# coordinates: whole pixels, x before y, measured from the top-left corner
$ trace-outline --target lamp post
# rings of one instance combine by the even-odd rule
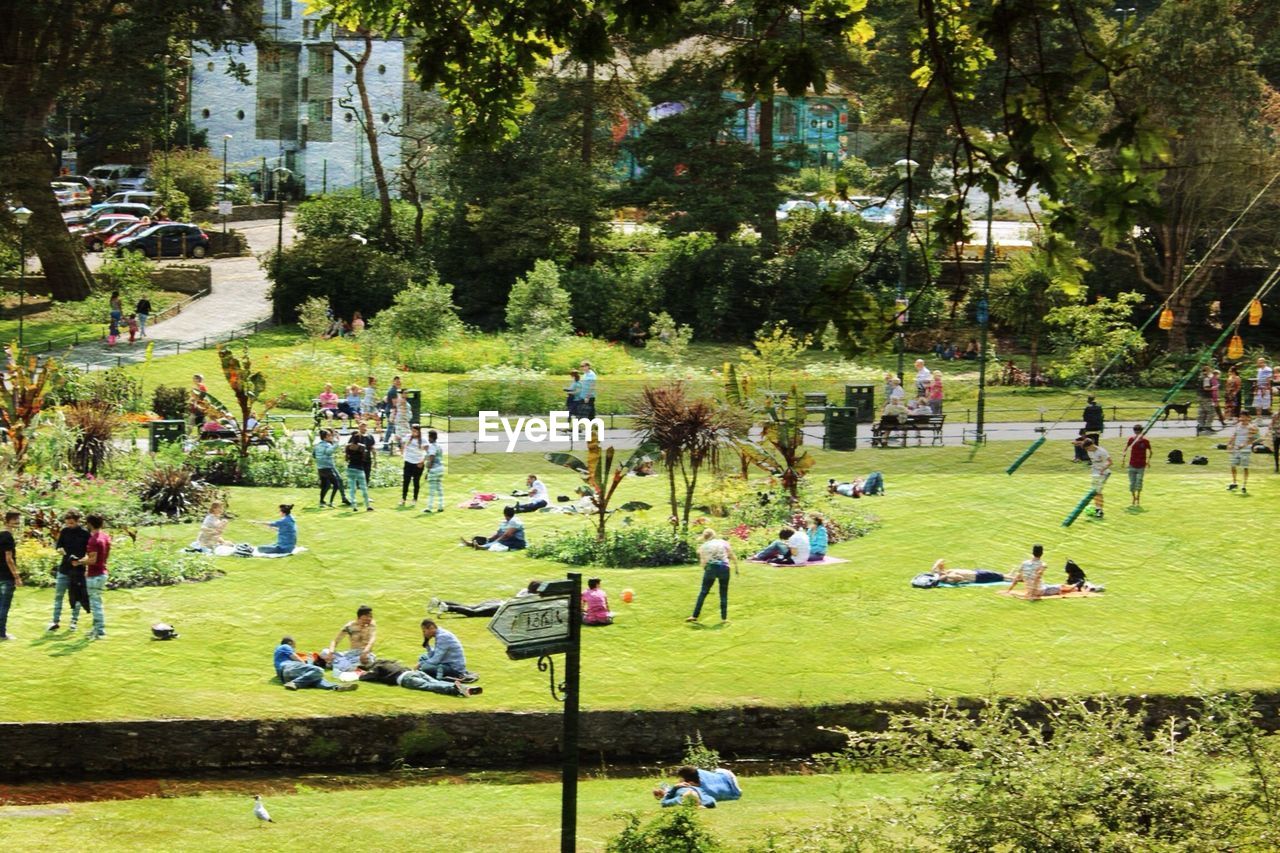
[[[32,211],[23,206],[10,212],[19,229],[20,267],[19,292],[18,343],[20,353],[23,347],[23,323],[25,303],[25,241],[26,227],[32,216]]]
[[[903,158],[894,163],[894,167],[903,182],[903,207],[899,219],[899,281],[895,309],[895,321],[898,327],[897,344],[898,355],[897,376],[905,389],[904,370],[905,346],[905,325],[907,321],[907,307],[906,290],[908,251],[907,233],[911,226],[911,214],[910,182],[912,170],[918,166],[915,161]]]
[[[232,134],[228,133],[223,135],[223,158],[222,200],[226,201],[227,187],[229,181],[228,172],[228,141],[233,138]],[[222,233],[227,234],[227,215],[224,211],[222,218]]]
[[[989,297],[990,279],[994,253],[994,248],[992,231],[993,227],[994,201],[988,193],[987,218],[987,234],[983,260],[983,287],[977,310],[977,319],[980,325],[979,364],[979,379],[975,444],[985,443],[985,399],[989,313]]]
[[[274,281],[279,282],[282,258],[283,238],[283,223],[285,207],[281,184],[292,176],[291,170],[281,166],[273,170],[278,208],[278,218],[277,249],[274,264]]]

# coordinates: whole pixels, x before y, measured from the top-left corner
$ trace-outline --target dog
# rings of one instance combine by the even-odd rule
[[[1187,420],[1190,406],[1190,401],[1185,403],[1170,403],[1166,404],[1163,410],[1163,415],[1162,420],[1167,421],[1171,413],[1176,413],[1180,414],[1183,421]]]

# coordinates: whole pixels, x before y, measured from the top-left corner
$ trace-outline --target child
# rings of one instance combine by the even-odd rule
[[[600,626],[612,624],[614,618],[608,608],[607,595],[601,587],[601,579],[591,577],[588,581],[588,589],[581,593],[583,612],[582,617],[584,625],[591,625]]]
[[[130,314],[127,318],[127,326],[129,334],[129,343],[132,344],[135,342],[139,329],[139,323],[136,314]]]
[[[376,417],[378,411],[376,406],[377,400],[376,380],[374,376],[368,376],[366,385],[363,390],[363,398],[361,402],[361,411],[367,417]]]
[[[224,504],[219,501],[214,501],[210,506],[201,526],[194,548],[209,553],[213,552],[219,544],[229,544],[222,535],[228,523],[224,515]]]
[[[927,397],[932,416],[942,415],[943,394],[943,388],[942,375],[940,371],[933,371],[932,378],[927,390]]]

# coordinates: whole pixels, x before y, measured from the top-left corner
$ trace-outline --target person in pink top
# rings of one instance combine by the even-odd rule
[[[318,396],[317,401],[322,414],[327,418],[332,418],[336,416],[338,411],[339,401],[338,395],[334,392],[332,384],[326,384],[322,393]]]
[[[589,578],[588,583],[588,589],[582,592],[583,620],[584,625],[609,625],[614,621],[608,606],[606,593],[600,586],[602,581],[598,578]]]
[[[941,372],[936,370],[932,372],[930,384],[926,388],[926,396],[932,415],[941,415],[944,395],[942,376]]]
[[[85,567],[86,584],[93,621],[93,629],[89,638],[96,640],[106,639],[105,622],[102,598],[106,587],[111,539],[103,530],[105,523],[104,518],[98,514],[89,514],[86,518],[90,533],[84,556],[76,561]]]

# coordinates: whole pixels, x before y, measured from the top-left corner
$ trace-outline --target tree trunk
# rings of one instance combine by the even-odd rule
[[[595,61],[588,59],[586,63],[582,110],[581,167],[589,173],[592,169],[594,152],[596,94],[595,81]],[[592,212],[586,211],[578,225],[578,234],[576,260],[581,265],[587,266],[594,262],[594,252],[592,236],[593,220]]]
[[[1038,354],[1039,332],[1037,331],[1030,335],[1029,343],[1030,347],[1029,384],[1033,384],[1035,378],[1038,374]]]
[[[772,91],[768,96],[760,101],[758,128],[759,150],[762,158],[766,159],[772,164],[774,157],[774,111],[775,101]],[[771,255],[778,242],[779,234],[775,209],[772,205],[772,199],[763,199],[757,214],[761,238],[766,247],[766,253]]]
[[[1174,295],[1169,306],[1173,313],[1173,324],[1168,333],[1166,348],[1169,353],[1177,355],[1186,354],[1188,347],[1188,334],[1193,297],[1190,287],[1185,287]]]
[[[683,511],[683,529],[686,533],[689,528],[689,517],[696,489],[700,466],[699,462],[691,462],[690,466],[691,470],[685,477],[685,493]]]
[[[679,511],[679,507],[677,495],[676,476],[676,469],[671,460],[667,460],[666,463],[669,479],[669,499],[672,517],[678,517]]]
[[[359,59],[335,43],[335,49],[352,64],[354,71],[354,81],[360,101],[363,117],[362,126],[368,148],[380,205],[379,225],[383,242],[395,244],[396,238],[392,223],[392,210],[388,183],[380,155],[376,120],[369,96],[365,76],[367,64],[372,54],[373,40],[372,34],[366,31],[359,34],[364,42],[364,49]]]

